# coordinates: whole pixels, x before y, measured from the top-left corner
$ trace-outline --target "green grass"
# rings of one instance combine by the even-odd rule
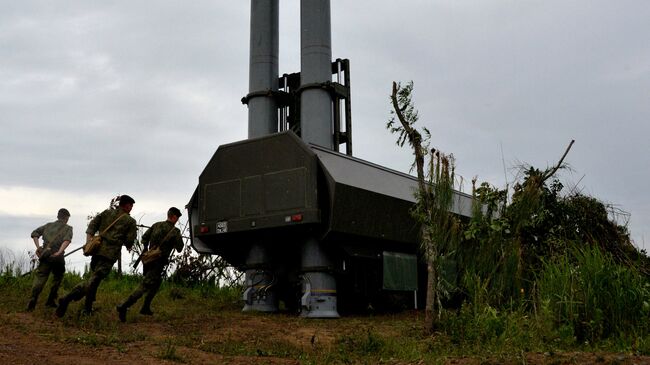
[[[597,248],[574,249],[569,256],[564,256],[552,261],[545,261],[538,282],[539,288],[540,316],[546,317],[549,322],[557,324],[564,332],[572,332],[577,341],[594,343],[612,337],[625,337],[631,334],[649,334],[648,322],[650,318],[650,283],[634,269],[615,264],[611,256],[602,252]]]
[[[177,350],[176,346],[172,343],[173,342],[169,340],[165,342],[160,351],[156,356],[158,358],[164,360],[168,360],[181,363],[186,363],[185,359],[181,356],[177,354]]]
[[[614,268],[602,257],[593,252],[578,252],[572,260],[547,262],[537,289],[539,300],[531,311],[527,306],[494,307],[477,297],[476,303],[465,302],[461,308],[445,310],[439,327],[431,336],[423,330],[423,313],[412,312],[395,315],[381,315],[349,317],[338,320],[309,320],[286,314],[242,314],[239,289],[203,285],[187,287],[165,281],[153,303],[154,317],[139,316],[139,302],[129,312],[127,324],[119,323],[114,309],[139,283],[141,277],[110,275],[100,286],[96,303],[98,310],[93,316],[80,315],[83,301],[73,303],[64,319],[53,319],[53,311],[42,306],[44,297],[31,315],[53,325],[35,329],[15,318],[7,324],[27,334],[36,331],[40,338],[93,348],[110,346],[120,352],[128,352],[132,343],[148,344],[150,355],[158,359],[181,363],[191,361],[181,349],[188,348],[225,357],[282,358],[299,360],[303,364],[327,364],[421,362],[429,364],[444,363],[448,358],[471,357],[489,363],[508,362],[521,364],[526,353],[559,353],[575,351],[610,352],[650,355],[650,334],[648,330],[647,285],[645,279],[620,267]],[[4,273],[0,278],[0,311],[11,314],[23,311],[31,288],[31,277],[19,277]],[[67,274],[61,293],[65,293],[83,278],[73,274]],[[290,340],[297,329],[308,329],[307,338],[301,342]],[[243,333],[250,321],[257,323],[259,329]],[[595,316],[591,323],[583,320]]]

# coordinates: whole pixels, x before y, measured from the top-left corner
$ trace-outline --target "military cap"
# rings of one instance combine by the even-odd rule
[[[60,208],[57,214],[57,218],[60,219],[68,217],[70,217],[70,213],[67,209],[63,208]]]
[[[174,207],[171,207],[168,211],[167,213],[169,217],[170,216],[173,215],[177,217],[181,217],[182,216],[181,212],[178,208]]]
[[[127,204],[134,204],[135,202],[135,200],[131,197],[127,195],[121,195],[119,201],[119,205],[121,206]]]

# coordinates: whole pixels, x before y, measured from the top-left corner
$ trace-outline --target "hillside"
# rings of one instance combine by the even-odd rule
[[[89,317],[80,315],[81,302],[71,305],[68,315],[62,319],[55,318],[52,309],[44,308],[41,302],[34,312],[28,313],[23,310],[29,288],[29,280],[2,276],[0,286],[0,363],[5,364],[248,364],[344,364],[352,363],[421,364],[592,364],[637,364],[650,363],[650,356],[635,356],[633,351],[601,350],[582,345],[565,347],[559,339],[540,344],[533,342],[521,343],[515,338],[505,338],[497,344],[477,346],[475,342],[460,343],[446,332],[427,337],[421,329],[422,312],[411,311],[395,314],[367,314],[334,320],[308,320],[289,313],[270,315],[240,313],[237,291],[208,288],[187,288],[165,285],[152,306],[156,314],[152,317],[137,315],[137,305],[129,312],[127,323],[119,323],[114,307],[137,283],[133,277],[113,278],[102,284],[98,293],[97,312]],[[79,279],[71,276],[66,278],[64,292]]]

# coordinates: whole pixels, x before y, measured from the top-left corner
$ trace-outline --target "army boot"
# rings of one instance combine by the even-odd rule
[[[150,316],[154,314],[151,310],[150,308],[151,300],[148,300],[145,298],[143,305],[139,313],[143,315],[147,315]]]
[[[62,318],[65,314],[67,310],[69,304],[71,300],[67,295],[59,299],[59,304],[55,312],[56,316],[60,318]]]
[[[128,309],[128,308],[136,302],[138,298],[133,298],[133,296],[130,296],[125,302],[121,304],[116,306],[116,310],[117,310],[119,318],[122,323],[126,322],[126,317]]]
[[[28,303],[26,310],[26,311],[30,312],[34,310],[36,305],[36,299],[32,298]]]
[[[82,314],[85,315],[89,316],[93,314],[93,302],[92,300],[88,300],[88,297],[86,297],[83,310],[82,309]]]
[[[60,298],[59,299],[59,304],[55,312],[56,316],[60,318],[64,316],[71,301],[76,301],[80,299],[84,296],[84,292],[81,287],[77,286],[71,290],[68,294]]]
[[[128,307],[122,305],[118,305],[117,304],[116,309],[118,313],[119,319],[122,323],[126,322],[127,310],[128,312]]]
[[[50,294],[45,304],[46,307],[55,308],[57,308],[57,305],[55,301],[56,297],[56,293],[50,293]]]

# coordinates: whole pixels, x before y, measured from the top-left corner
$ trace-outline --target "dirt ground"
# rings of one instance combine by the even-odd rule
[[[183,319],[162,321],[155,317],[131,316],[126,323],[112,322],[105,325],[90,321],[80,325],[75,317],[62,320],[54,317],[52,312],[44,309],[33,313],[13,312],[0,314],[0,364],[73,364],[77,365],[116,364],[290,364],[312,363],[289,355],[275,356],[271,353],[264,353],[240,355],[229,350],[238,346],[265,343],[271,339],[307,354],[332,350],[337,335],[343,331],[355,331],[367,321],[363,318],[349,318],[334,321],[316,320],[306,320],[287,315],[266,316],[245,314],[234,312],[223,315],[200,317],[187,321]],[[650,364],[650,357],[642,357],[623,354],[565,353],[560,354],[538,353],[527,353],[519,356],[517,361],[497,358],[451,358],[437,359],[434,363],[455,364],[499,364],[503,363],[548,364]],[[372,319],[374,328],[384,334],[394,330],[388,317]],[[388,359],[381,362],[391,364],[405,364],[398,361]],[[227,346],[222,352],[218,346]]]
[[[264,357],[261,362],[257,357],[224,356],[186,346],[175,345],[175,355],[179,360],[162,359],[166,344],[174,341],[175,329],[165,324],[148,321],[133,323],[119,324],[119,335],[129,336],[132,332],[145,333],[147,337],[132,341],[125,342],[123,346],[96,344],[84,344],[83,337],[88,337],[88,333],[82,329],[70,328],[65,326],[60,319],[54,317],[43,319],[32,313],[11,313],[0,315],[0,364],[65,364],[86,365],[109,364],[175,364],[179,363],[200,364],[249,364],[254,363],[277,364],[296,364],[300,362],[280,358]],[[188,327],[204,327],[209,331],[216,323],[188,323]],[[224,335],[223,331],[214,331],[215,339]],[[55,337],[65,331],[65,336]],[[182,333],[188,329],[179,329]]]

